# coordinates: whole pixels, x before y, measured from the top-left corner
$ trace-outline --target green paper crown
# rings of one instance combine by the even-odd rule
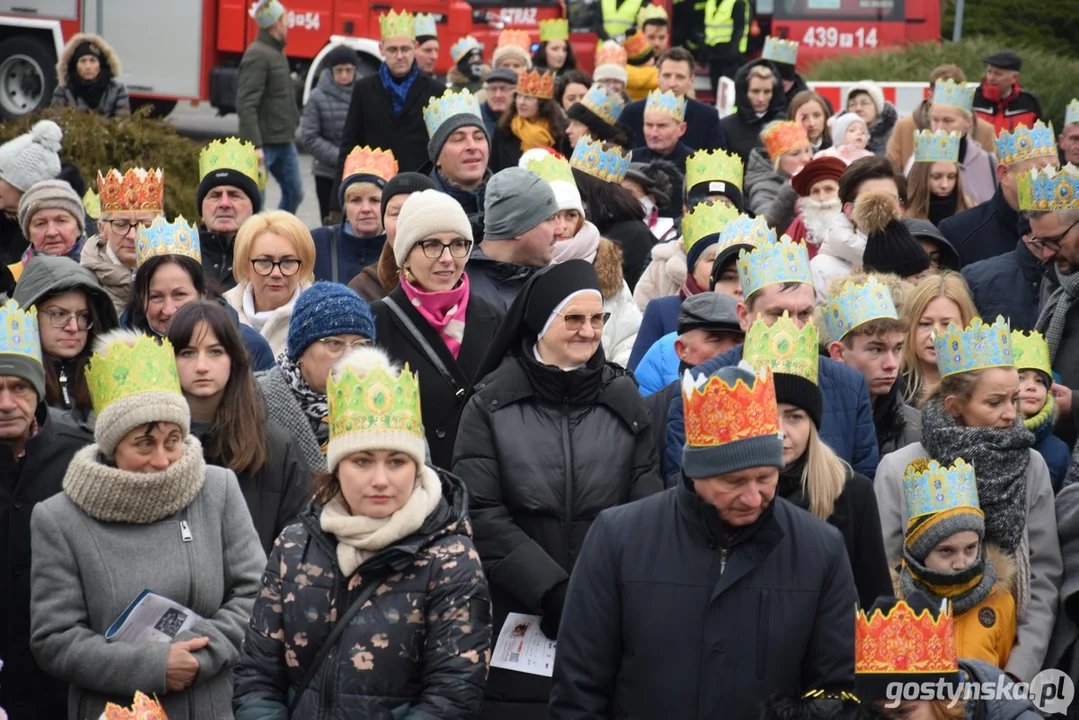
[[[576,184],[569,161],[562,157],[557,157],[550,153],[545,153],[542,157],[530,159],[526,162],[527,169],[549,183],[558,182],[564,182],[576,186]]]
[[[99,417],[107,407],[118,400],[136,395],[153,392],[165,392],[183,395],[177,371],[173,347],[167,339],[162,339],[159,343],[148,336],[140,335],[135,340],[128,333],[111,343],[104,349],[94,353],[85,372],[85,376],[94,411]]]
[[[706,150],[700,150],[687,157],[686,164],[685,187],[687,192],[699,184],[707,182],[729,183],[737,188],[741,192],[743,186],[744,172],[744,167],[739,155],[731,154],[721,149],[712,151]]]
[[[931,461],[921,458],[907,466],[904,476],[904,489],[907,501],[908,522],[922,516],[960,508],[971,508],[981,514],[974,468],[961,458],[957,458],[955,464],[951,467],[941,465],[935,460]]]
[[[1042,371],[1052,379],[1053,373],[1048,344],[1040,332],[1032,331],[1028,335],[1019,330],[1013,330],[1011,334],[1012,346],[1012,352],[1016,368],[1021,371],[1027,369]]]
[[[682,228],[684,248],[688,252],[697,242],[710,235],[722,233],[728,224],[739,216],[738,210],[725,202],[712,201],[696,205],[682,220]]]
[[[796,376],[818,384],[819,355],[817,330],[811,321],[800,330],[785,310],[783,315],[769,327],[759,315],[745,336],[743,358],[756,368],[766,364],[774,373]]]
[[[258,185],[260,181],[259,164],[255,148],[252,143],[243,141],[232,136],[223,141],[215,140],[210,143],[201,151],[199,159],[199,170],[200,178],[205,178],[212,172],[223,170],[233,170],[246,176]]]
[[[346,363],[337,380],[332,372],[326,385],[329,411],[330,440],[358,432],[406,432],[424,439],[418,380],[406,364],[396,379],[383,367],[375,367],[361,378]]]

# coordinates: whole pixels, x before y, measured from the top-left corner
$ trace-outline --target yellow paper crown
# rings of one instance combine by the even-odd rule
[[[524,50],[527,54],[531,55],[531,37],[527,31],[516,29],[505,29],[500,32],[497,42],[497,48],[514,47]]]
[[[382,40],[393,38],[404,38],[415,39],[416,34],[415,27],[415,16],[407,11],[396,12],[392,10],[379,17],[380,29]]]
[[[669,91],[663,92],[655,89],[648,94],[644,113],[662,113],[671,116],[679,122],[684,122],[687,103],[685,97],[680,97]]]
[[[969,326],[963,327],[951,322],[946,330],[937,335],[934,342],[939,372],[941,379],[959,373],[997,367],[1014,367],[1010,328],[1008,322],[999,314],[992,325],[986,325],[980,317],[975,317]]]
[[[555,83],[555,72],[541,72],[533,70],[519,75],[516,89],[519,96],[520,95],[542,99],[553,99]]]
[[[1017,182],[1019,209],[1026,211],[1063,211],[1079,209],[1079,167],[1068,163],[1059,170],[1052,168],[1032,168],[1019,175]]]
[[[108,213],[129,211],[142,212],[162,212],[164,208],[164,194],[163,173],[161,169],[147,170],[140,168],[132,168],[122,175],[117,169],[110,169],[106,176],[98,172],[98,184],[101,212]]]
[[[337,379],[332,372],[327,383],[327,394],[329,413],[329,436],[331,440],[354,433],[365,432],[404,432],[423,439],[424,435],[418,381],[407,363],[395,379],[384,367],[376,366],[360,378],[346,362]]]
[[[549,183],[558,182],[564,182],[576,186],[576,184],[569,161],[562,157],[558,157],[550,153],[544,153],[541,157],[529,159],[525,164],[527,169]]]
[[[1000,162],[1006,165],[1013,165],[1025,160],[1045,157],[1057,159],[1058,153],[1057,145],[1052,123],[1046,124],[1038,119],[1032,128],[1022,125],[1017,126],[1013,131],[1001,131],[996,140],[997,156]]]
[[[687,253],[698,242],[711,235],[722,233],[728,224],[739,216],[738,210],[725,202],[711,201],[698,204],[682,218],[682,230],[684,247]]]
[[[40,364],[43,363],[37,311],[36,306],[24,311],[14,299],[10,299],[0,307],[0,355],[17,355],[29,358]]]
[[[771,370],[765,365],[755,371],[752,387],[740,378],[731,385],[718,375],[694,377],[689,369],[683,375],[682,390],[686,443],[690,447],[717,447],[745,439],[779,434],[780,430],[774,381]]]
[[[120,399],[152,392],[164,392],[183,395],[177,371],[173,347],[167,339],[163,338],[159,342],[145,335],[128,333],[93,354],[85,371],[85,376],[94,411],[99,417],[108,406]]]
[[[669,16],[664,6],[659,4],[650,4],[642,6],[637,16],[637,27],[642,29],[646,22],[656,22],[669,23]]]
[[[759,315],[745,335],[743,359],[755,367],[769,366],[773,373],[800,377],[816,385],[818,381],[819,353],[817,329],[811,322],[799,328],[789,316],[789,312],[785,311],[770,327]]]
[[[908,526],[917,518],[959,508],[971,508],[981,514],[974,468],[959,457],[951,467],[921,458],[909,464],[904,473],[904,490],[907,502]]]
[[[1015,367],[1020,371],[1028,369],[1038,370],[1053,378],[1053,372],[1049,349],[1047,342],[1041,333],[1037,331],[1031,331],[1029,335],[1020,330],[1013,330],[1011,334],[1012,346],[1012,351]]]
[[[740,250],[737,265],[744,296],[747,299],[760,289],[771,285],[789,283],[798,283],[813,285],[813,281],[807,251],[804,244],[793,241],[785,234],[778,242],[764,243],[752,250]]]
[[[189,257],[201,263],[200,239],[196,228],[187,222],[182,216],[178,216],[174,222],[170,223],[162,216],[158,216],[149,228],[140,226],[135,240],[136,264],[139,268],[151,257],[170,255]]]
[[[548,42],[558,40],[569,40],[569,23],[567,18],[553,18],[539,21],[539,36],[541,42]]]
[[[386,182],[393,178],[398,173],[398,164],[391,150],[365,147],[354,147],[346,158],[342,179],[346,179],[355,175],[372,175]]]
[[[260,182],[258,157],[253,144],[233,137],[229,137],[223,141],[219,140],[212,141],[200,152],[199,167],[200,178],[205,178],[213,172],[228,170],[238,172],[252,180],[256,185]]]
[[[698,150],[688,157],[686,163],[685,188],[689,190],[704,182],[729,183],[735,187],[741,192],[743,186],[744,166],[740,157],[736,154],[732,154],[720,149],[712,151],[708,150]],[[726,188],[717,188],[717,192],[723,192]]]

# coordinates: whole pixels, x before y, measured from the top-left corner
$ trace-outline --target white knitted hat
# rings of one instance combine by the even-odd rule
[[[495,50],[492,59],[492,69],[499,69],[501,61],[508,56],[516,56],[524,63],[526,71],[532,69],[532,64],[531,57],[520,47],[513,45],[506,45]]]
[[[21,192],[25,192],[32,186],[39,182],[55,178],[59,175],[61,168],[60,153],[63,134],[61,129],[54,121],[42,120],[35,124],[29,133],[19,136],[0,146],[0,178]]]
[[[435,190],[425,190],[410,195],[401,208],[397,224],[397,231],[393,248],[397,267],[400,269],[414,246],[436,233],[445,232],[453,232],[469,240],[473,240],[472,226],[461,205],[449,195]]]
[[[884,111],[885,103],[885,99],[883,91],[877,83],[871,80],[863,80],[851,85],[847,93],[846,102],[849,102],[850,96],[858,92],[863,92],[869,95],[873,102],[878,116]]]
[[[611,63],[596,66],[593,76],[593,82],[598,82],[602,80],[614,80],[621,81],[623,84],[628,83],[628,73],[625,66]]]

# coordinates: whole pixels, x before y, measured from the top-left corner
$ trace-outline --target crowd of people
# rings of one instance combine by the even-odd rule
[[[988,683],[1015,690],[1052,667],[1079,681],[1079,461],[1073,458],[1079,414],[1079,100],[1071,102],[1060,141],[1019,79],[1021,60],[1011,51],[991,55],[979,88],[952,65],[933,69],[927,101],[902,118],[873,81],[857,83],[835,109],[796,74],[798,43],[769,37],[762,57],[733,69],[738,106],[726,117],[693,97],[694,54],[669,42],[666,12],[645,5],[634,33],[601,41],[592,77],[577,68],[565,20],[543,21],[537,51],[525,31],[504,30],[489,62],[473,37],[457,38],[447,78],[433,76],[440,41],[433,17],[393,11],[380,16],[382,67],[359,80],[353,50],[335,48],[301,115],[288,88],[286,9],[276,0],[257,0],[250,13],[261,30],[240,65],[240,135],[201,148],[196,222],[165,212],[165,172],[137,167],[99,168],[95,208],[89,211],[61,161],[63,130],[49,119],[0,147],[0,560],[0,702],[10,718],[121,718],[130,704],[156,718],[914,718],[1039,717],[1027,691],[996,698],[892,697],[895,683]],[[65,50],[57,102],[107,114],[127,111],[117,57],[100,37],[80,34]],[[314,160],[322,227],[308,228],[293,215],[302,198],[296,134]],[[553,642],[553,657],[516,670],[529,631]],[[263,208],[263,173],[282,184],[280,208]]]

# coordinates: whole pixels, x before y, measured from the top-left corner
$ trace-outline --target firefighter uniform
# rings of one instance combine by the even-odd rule
[[[709,49],[709,64],[713,93],[718,90],[719,77],[724,76],[733,79],[743,63],[748,43],[748,28],[750,20],[750,10],[748,0],[705,0],[703,4],[704,22],[704,43]]]

